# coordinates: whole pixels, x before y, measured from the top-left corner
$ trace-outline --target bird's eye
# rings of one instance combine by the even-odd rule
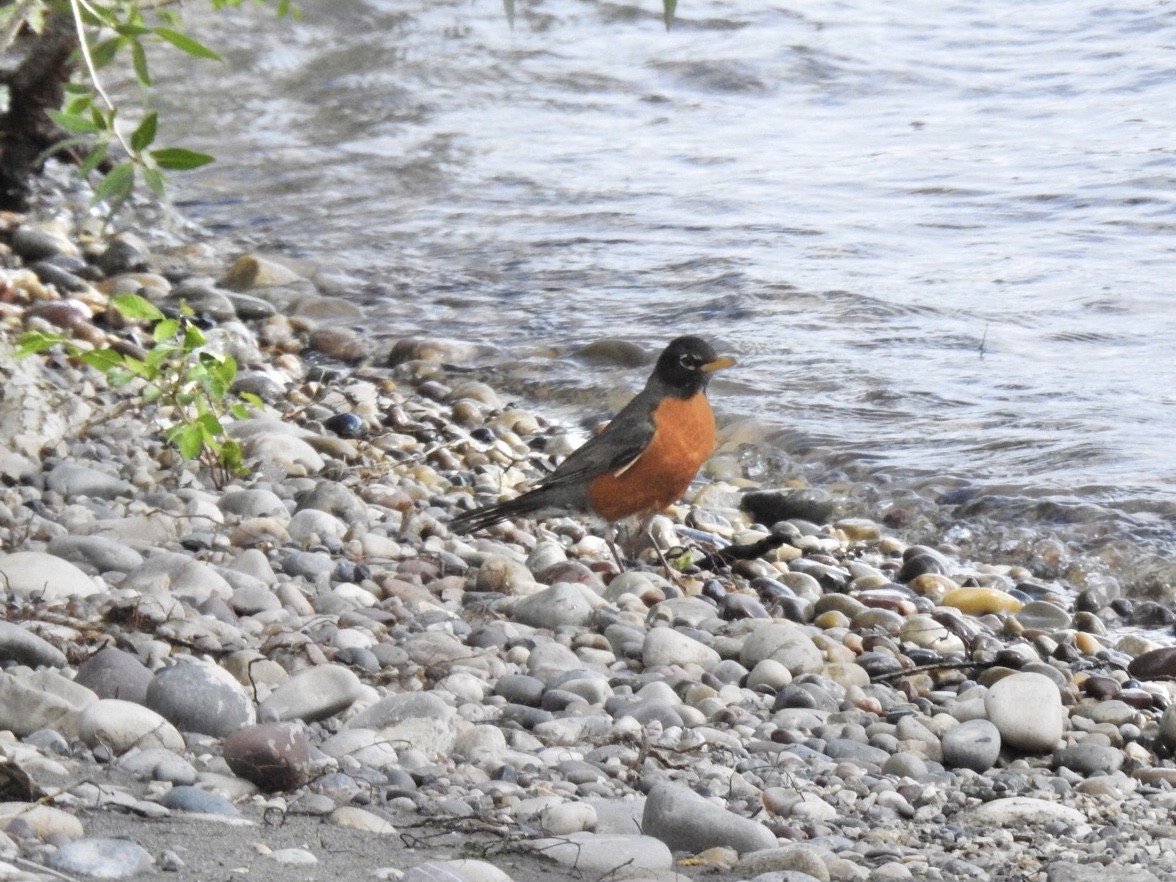
[[[697,368],[701,364],[701,360],[696,356],[690,353],[683,353],[680,357],[680,364],[685,367],[691,369]]]

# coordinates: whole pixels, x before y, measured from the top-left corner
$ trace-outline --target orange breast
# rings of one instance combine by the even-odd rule
[[[713,412],[704,393],[699,393],[688,399],[668,398],[662,401],[655,414],[655,434],[650,444],[634,463],[619,473],[606,474],[594,480],[588,492],[588,501],[595,514],[611,521],[634,515],[648,515],[664,509],[679,498],[715,447],[715,424]]]

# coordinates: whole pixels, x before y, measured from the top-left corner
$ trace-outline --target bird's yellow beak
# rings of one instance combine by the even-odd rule
[[[737,364],[736,358],[728,356],[721,356],[710,362],[702,365],[700,370],[705,373],[710,373],[731,367]]]

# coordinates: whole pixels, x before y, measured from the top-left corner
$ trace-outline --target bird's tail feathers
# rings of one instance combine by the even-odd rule
[[[478,508],[454,517],[450,522],[449,527],[451,531],[462,534],[475,532],[497,523],[535,511],[540,507],[535,499],[527,493],[514,499]]]

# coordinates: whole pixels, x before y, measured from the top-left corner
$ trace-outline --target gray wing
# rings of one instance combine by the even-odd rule
[[[634,408],[635,398],[602,431],[568,456],[555,471],[540,481],[538,487],[553,488],[575,483],[604,473],[622,470],[634,461],[645,449],[653,436],[654,428],[649,409],[643,406]]]

